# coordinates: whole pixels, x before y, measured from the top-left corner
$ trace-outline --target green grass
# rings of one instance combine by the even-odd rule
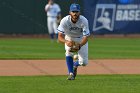
[[[133,59],[140,58],[140,38],[95,38],[95,39],[91,41],[90,39],[89,44],[89,58],[96,58],[94,59],[99,58],[97,59],[106,58],[104,59],[109,58],[107,59],[111,58],[122,59],[128,58],[131,59],[131,58]]]
[[[12,77],[5,76],[1,76],[0,79],[0,93],[140,93],[140,75],[89,75],[91,76],[85,75],[78,75],[76,80],[72,81],[68,81],[66,80],[67,76],[10,76]],[[63,45],[55,42],[52,43],[49,39],[44,39],[38,38],[40,39],[18,38],[6,38],[8,39],[1,38],[0,41],[0,59],[64,59],[65,54],[64,47]],[[131,59],[140,59],[140,38],[91,38],[93,39],[89,39],[89,59],[116,59],[114,58],[118,59],[122,58],[123,59],[127,58]]]
[[[84,76],[82,75],[77,77],[78,79],[71,81],[66,80],[66,76],[40,76],[22,77],[0,77],[0,93],[140,93],[140,75],[105,75],[87,76]]]
[[[7,39],[1,38],[0,41],[0,59],[64,59],[65,53],[64,47],[63,44],[62,44],[55,42],[52,43],[49,39],[33,38],[32,39],[26,38],[5,38]],[[128,59],[140,59],[140,38],[91,38],[93,39],[89,39],[89,59]]]

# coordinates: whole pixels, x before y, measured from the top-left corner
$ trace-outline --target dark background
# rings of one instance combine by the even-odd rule
[[[47,19],[45,11],[45,6],[48,2],[48,0],[0,0],[0,34],[46,34],[48,33],[47,24]],[[62,12],[62,17],[66,16],[69,12],[69,8],[70,4],[74,2],[73,0],[55,0],[55,2],[59,4],[61,8]],[[81,6],[82,7],[81,3],[82,3],[81,1],[77,1]]]

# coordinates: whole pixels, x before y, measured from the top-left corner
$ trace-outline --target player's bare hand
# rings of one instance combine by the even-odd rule
[[[70,41],[66,43],[70,45],[71,46],[68,46],[72,48],[68,51],[72,52],[76,52],[80,50],[81,49],[81,45],[80,44],[73,41]]]
[[[73,42],[73,46],[71,47],[70,52],[76,52],[80,50],[81,49],[81,45],[79,43]]]
[[[50,5],[51,5],[53,1],[51,0],[49,0],[48,3]]]

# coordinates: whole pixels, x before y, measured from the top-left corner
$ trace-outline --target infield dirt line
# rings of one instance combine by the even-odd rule
[[[0,60],[0,76],[28,76],[45,75],[67,75],[67,70],[65,60]],[[140,59],[112,59],[103,59],[101,60],[89,60],[89,64],[85,67],[79,67],[78,70],[78,74],[83,75],[88,75],[105,74],[140,74]]]

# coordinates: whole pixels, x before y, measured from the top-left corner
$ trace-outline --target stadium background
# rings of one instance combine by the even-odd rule
[[[1,26],[0,34],[25,34],[23,35],[30,34],[47,34],[48,32],[46,20],[47,20],[46,14],[44,10],[44,8],[47,2],[47,0],[0,0],[0,9],[1,13],[0,22],[0,28]],[[97,31],[92,31],[94,30],[93,25],[93,23],[95,19],[95,15],[96,5],[99,4],[113,4],[117,6],[118,5],[125,5],[129,4],[138,6],[138,9],[130,9],[126,9],[126,11],[134,10],[134,11],[138,10],[137,16],[140,18],[140,12],[139,14],[140,6],[140,1],[138,0],[89,0],[87,3],[87,0],[76,0],[76,2],[80,4],[81,6],[81,14],[85,16],[89,21],[90,31],[94,33],[94,34],[98,34],[102,35],[107,34],[138,34],[140,33],[139,28],[140,30],[139,22],[140,24],[140,20],[131,20],[115,21],[113,31],[110,31],[106,29],[101,29]],[[60,6],[62,10],[62,17],[66,16],[68,14],[69,10],[69,5],[74,2],[74,0],[56,0],[56,4],[57,2]],[[123,8],[122,11],[125,11]],[[129,14],[128,12],[128,16],[130,16]],[[110,11],[109,9],[108,13]],[[115,12],[117,11],[116,9]]]

